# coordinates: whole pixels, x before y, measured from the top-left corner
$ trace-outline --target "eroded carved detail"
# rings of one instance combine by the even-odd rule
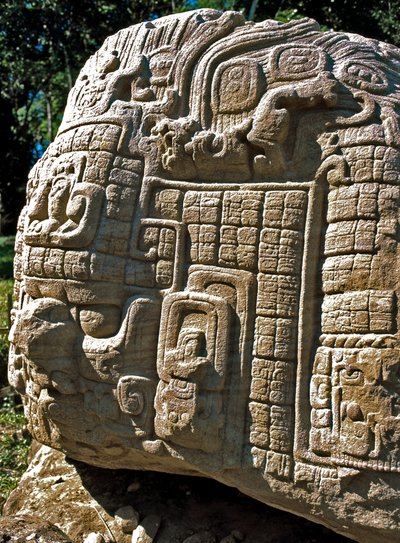
[[[137,468],[215,474],[261,500],[297,510],[293,502],[283,505],[281,493],[301,494],[307,516],[316,492],[337,497],[358,472],[371,477],[400,471],[400,410],[398,321],[398,221],[400,160],[398,75],[400,56],[397,49],[352,35],[319,32],[316,23],[307,19],[282,25],[269,22],[247,24],[239,13],[202,10],[137,25],[110,37],[84,67],[70,96],[60,133],[30,174],[27,204],[21,216],[16,240],[16,302],[11,336],[10,381],[23,396],[31,430],[37,439],[67,451],[72,457],[106,467]],[[335,505],[326,514],[337,524]]]

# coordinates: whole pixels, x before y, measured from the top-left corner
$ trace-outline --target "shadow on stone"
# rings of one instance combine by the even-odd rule
[[[18,488],[12,493],[4,509],[5,515],[28,514],[39,516],[62,529],[75,543],[79,543],[92,532],[100,532],[106,540],[121,543],[131,543],[131,533],[125,533],[121,520],[115,513],[124,506],[131,506],[139,515],[140,522],[152,515],[160,518],[161,524],[154,541],[158,543],[181,543],[186,540],[199,543],[215,541],[255,543],[312,543],[322,540],[326,543],[343,543],[351,541],[323,527],[291,514],[269,507],[242,494],[236,489],[228,487],[210,479],[153,472],[102,469],[93,467],[65,458],[63,454],[46,447],[41,447],[36,453]]]

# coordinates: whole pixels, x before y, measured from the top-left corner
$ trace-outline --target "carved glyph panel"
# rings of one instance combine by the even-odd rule
[[[320,32],[315,21],[246,23],[239,13],[201,10],[130,27],[109,38],[85,66],[71,92],[59,134],[30,174],[26,207],[21,216],[16,245],[16,303],[11,337],[10,382],[22,393],[33,436],[75,458],[104,467],[161,470],[214,476],[261,500],[300,513],[363,541],[391,540],[400,523],[390,508],[361,522],[369,490],[349,495],[355,480],[376,487],[376,512],[388,495],[399,497],[400,445],[400,408],[398,322],[398,230],[400,147],[398,119],[400,54],[395,47],[353,35]]]

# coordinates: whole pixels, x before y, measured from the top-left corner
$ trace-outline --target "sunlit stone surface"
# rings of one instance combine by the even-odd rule
[[[111,36],[84,67],[68,99],[64,120],[56,139],[30,174],[27,205],[20,218],[15,266],[17,301],[11,338],[10,381],[23,396],[32,434],[40,441],[66,452],[69,456],[97,466],[206,474],[269,504],[303,515],[363,542],[391,542],[400,537],[399,501],[400,433],[397,246],[400,160],[399,101],[399,49],[351,34],[321,33],[315,21],[246,23],[240,13],[202,10],[136,25]]]

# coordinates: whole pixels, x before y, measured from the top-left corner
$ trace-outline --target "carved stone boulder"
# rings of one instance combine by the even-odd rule
[[[101,467],[143,469],[206,475],[233,486],[265,503],[303,515],[362,542],[400,539],[400,434],[398,221],[400,161],[400,51],[393,46],[351,34],[320,31],[315,21],[247,23],[240,13],[200,10],[132,26],[107,39],[101,49],[88,60],[71,92],[58,136],[31,172],[16,243],[16,298],[9,374],[11,383],[22,395],[34,438],[79,460]]]

